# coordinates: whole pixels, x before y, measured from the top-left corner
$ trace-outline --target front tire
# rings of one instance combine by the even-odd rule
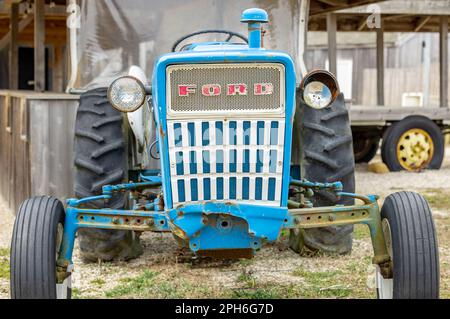
[[[384,279],[381,275],[377,266],[376,276],[378,299],[439,299],[439,262],[437,238],[431,211],[427,202],[421,195],[410,192],[400,192],[387,197],[381,211],[382,226],[389,254],[393,262],[393,279]]]
[[[64,227],[65,215],[62,203],[54,197],[37,197],[24,201],[20,207],[15,221],[11,248],[10,275],[11,295],[12,299],[71,299],[71,275],[61,284],[57,284],[56,275],[56,262],[61,244]]]

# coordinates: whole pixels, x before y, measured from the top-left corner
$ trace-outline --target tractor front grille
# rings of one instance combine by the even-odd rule
[[[168,135],[172,198],[174,206],[179,204],[209,201],[237,201],[247,203],[255,203],[273,206],[280,206],[281,200],[285,128],[285,118],[279,118],[247,119],[236,119],[168,120]]]

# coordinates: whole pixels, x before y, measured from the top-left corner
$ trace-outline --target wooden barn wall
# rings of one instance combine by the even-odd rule
[[[51,195],[63,200],[73,196],[73,146],[74,126],[78,102],[70,100],[33,100],[29,102],[30,104],[30,130],[31,136],[30,149],[31,175],[31,187],[32,195]]]
[[[1,171],[0,178],[0,195],[8,205],[11,210],[16,211],[23,200],[31,196],[50,195],[57,197],[63,201],[72,195],[73,173],[72,157],[74,124],[78,101],[71,98],[67,100],[59,99],[35,99],[22,96],[11,96],[0,94],[0,167]]]
[[[1,177],[0,190],[3,197],[10,208],[16,209],[23,199],[30,196],[30,178],[29,151],[27,137],[27,105],[25,100],[16,97],[2,96],[0,99],[1,117],[0,142],[1,151],[0,156]]]
[[[430,95],[429,106],[438,106],[439,88],[439,47],[438,34],[415,34],[408,37],[396,46],[387,46],[385,49],[385,105],[396,106],[401,106],[401,95],[406,92],[423,92],[422,84],[423,70],[423,43],[429,35],[431,44],[430,53],[431,66],[430,73]],[[374,47],[357,47],[355,48],[344,48],[338,49],[337,58],[344,60],[353,60],[352,100],[354,104],[367,105],[376,105],[376,51]],[[328,53],[326,48],[309,48],[306,53],[305,59],[306,64],[309,70],[317,68],[325,68],[326,62],[328,58]],[[449,51],[449,61],[450,59],[450,49]]]

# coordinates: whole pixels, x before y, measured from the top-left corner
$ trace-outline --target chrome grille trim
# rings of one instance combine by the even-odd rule
[[[232,112],[238,117],[260,116],[262,111],[266,115],[283,114],[285,109],[285,70],[283,65],[278,63],[234,63],[232,64],[206,64],[184,65],[175,65],[167,67],[167,112],[168,118],[184,118],[200,115],[204,117],[215,117]],[[203,97],[200,91],[201,84],[222,84],[224,91],[227,84],[242,83],[246,81],[249,88],[249,94],[245,96],[227,96],[225,91],[217,97]],[[270,82],[274,84],[274,94],[269,96],[254,96],[252,84],[259,83],[265,83]],[[194,95],[186,97],[178,97],[177,90],[179,84],[194,84],[198,86]]]
[[[281,118],[267,118],[258,120],[227,119],[209,120],[168,120],[168,138],[172,197],[174,206],[184,203],[193,203],[211,200],[218,201],[237,201],[252,204],[279,206],[281,202],[281,195],[284,154],[285,120]],[[222,133],[217,130],[217,125],[223,125]],[[209,161],[203,156],[206,151],[209,155]]]

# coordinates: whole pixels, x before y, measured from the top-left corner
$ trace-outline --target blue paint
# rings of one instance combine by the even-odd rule
[[[207,146],[210,145],[209,134],[209,123],[207,122],[203,122],[202,125],[202,144],[203,146]]]
[[[223,200],[224,198],[224,179],[223,177],[219,177],[218,179],[217,177],[216,184],[217,200]]]
[[[195,137],[196,139],[195,132],[195,127],[194,123],[188,123],[188,137],[187,137],[189,141],[189,146],[195,146]]]
[[[190,174],[193,175],[197,174],[197,162],[196,153],[195,151],[191,151],[190,154]]]
[[[176,155],[176,163],[177,169],[176,167],[177,175],[180,175],[178,176],[184,175],[184,169],[183,156],[183,152],[177,152]]]
[[[229,182],[230,190],[229,188],[230,195],[230,199],[235,200],[236,200],[236,193],[237,181],[236,177],[232,177]]]
[[[216,133],[215,131],[216,139],[216,145],[223,145],[223,122],[217,122],[215,123]]]
[[[237,152],[236,150],[233,150],[229,151],[229,160],[230,158],[229,169],[230,173],[236,173],[237,171]]]
[[[210,178],[206,178],[203,180],[204,192],[204,197],[206,201],[212,200],[211,199],[211,180]]]
[[[277,157],[278,152],[274,150],[271,150],[270,153],[269,172],[272,173],[276,173],[277,165]]]
[[[275,195],[276,189],[275,190],[276,184],[276,179],[274,178],[269,178],[268,186],[268,199],[269,201],[273,201],[275,199]]]
[[[216,172],[219,173],[219,174],[224,172],[224,151],[222,150],[217,150],[216,153]]]
[[[249,47],[257,49],[261,48],[261,42],[262,37],[261,32],[261,23],[268,23],[268,16],[267,12],[261,9],[255,8],[251,8],[253,9],[248,9],[244,11],[241,18],[241,22],[248,23],[248,29],[249,33],[248,37],[249,41]]]
[[[279,132],[278,131],[279,127],[279,123],[275,121],[274,120],[271,124],[270,144],[271,145],[278,145],[278,136]]]
[[[250,145],[250,136],[251,122],[249,121],[245,121],[243,122],[244,140],[244,145]]]
[[[190,182],[191,195],[192,201],[198,201],[198,189],[197,184],[198,186],[198,180],[196,179],[192,179]]]
[[[205,174],[209,174],[211,171],[211,162],[210,151],[203,151],[203,171]]]

